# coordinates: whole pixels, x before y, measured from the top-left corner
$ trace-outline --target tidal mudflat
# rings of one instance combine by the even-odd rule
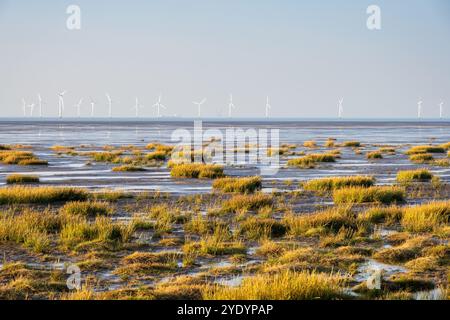
[[[221,129],[230,126],[280,128],[280,146],[275,150],[280,156],[280,170],[275,176],[260,176],[257,165],[224,165],[177,163],[171,161],[173,149],[170,133],[177,127],[190,127],[190,123],[101,123],[1,122],[0,128],[0,299],[412,299],[448,299],[450,216],[450,123],[352,123],[322,122],[212,123],[207,125]],[[66,281],[80,270],[80,286],[73,288]]]

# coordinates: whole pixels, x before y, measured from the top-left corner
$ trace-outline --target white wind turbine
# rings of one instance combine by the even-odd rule
[[[265,114],[266,118],[270,117],[269,116],[269,110],[271,110],[271,106],[269,101],[269,97],[268,95],[266,99]]]
[[[133,108],[135,111],[135,116],[138,117],[139,117],[139,108],[142,108],[143,106],[144,105],[140,105],[139,102],[138,98],[136,96],[135,100],[135,104]]]
[[[112,116],[112,102],[113,102],[109,94],[107,93],[105,94],[108,101],[108,107],[109,109],[108,110],[110,119]]]
[[[338,101],[338,117],[340,120],[343,116],[343,112],[344,112],[343,106],[344,98],[340,98]]]
[[[26,102],[24,98],[22,98],[22,104],[23,116],[26,117],[26,109],[27,107]]]
[[[91,98],[91,103],[90,101],[91,109],[91,117],[94,117],[95,103],[96,105],[95,101]]]
[[[30,108],[30,117],[33,117],[34,107],[35,109],[35,104],[33,103],[27,106]]]
[[[235,109],[236,108],[233,102],[233,96],[234,95],[230,94],[229,108],[228,112],[228,116],[231,117],[232,115],[232,109]]]
[[[203,99],[199,102],[193,102],[193,104],[198,106],[198,117],[201,117],[201,106],[205,103],[207,99],[205,98]]]
[[[77,111],[77,117],[79,118],[81,114],[81,105],[83,101],[83,98],[81,98],[74,106],[76,107]]]
[[[58,104],[58,114],[59,118],[62,118],[64,109],[64,96],[67,92],[66,89],[58,94],[59,99]]]
[[[422,107],[423,101],[421,100],[419,100],[417,104],[418,106],[417,113],[419,120],[422,116]]]
[[[39,117],[42,117],[42,108],[43,102],[40,94],[39,92],[37,96],[38,98],[38,103],[39,113]]]
[[[443,108],[444,102],[441,101],[439,105],[439,109],[440,119],[444,118],[443,117]]]
[[[162,104],[161,103],[162,97],[161,93],[158,98],[158,101],[152,106],[157,108],[157,117],[161,117],[161,107],[162,109],[166,109],[166,107]]]

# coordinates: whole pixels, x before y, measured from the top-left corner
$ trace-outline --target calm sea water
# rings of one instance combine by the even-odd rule
[[[73,185],[91,188],[104,188],[136,190],[159,190],[168,192],[185,193],[208,192],[211,187],[209,181],[181,181],[171,179],[167,167],[151,168],[146,172],[134,173],[121,173],[111,172],[112,165],[99,163],[87,166],[88,158],[79,156],[57,156],[48,148],[54,145],[76,146],[89,144],[93,150],[100,150],[105,145],[130,145],[143,146],[151,142],[172,143],[171,135],[174,130],[182,128],[193,131],[193,121],[80,121],[66,121],[61,122],[53,121],[0,121],[0,144],[18,144],[31,145],[38,156],[49,161],[49,167],[25,167],[0,165],[0,184],[4,184],[6,176],[11,173],[32,172],[40,176],[43,184],[60,185]],[[343,149],[342,159],[332,164],[328,164],[312,170],[304,170],[289,168],[282,168],[277,175],[265,178],[267,186],[278,188],[283,180],[299,181],[319,177],[341,175],[374,174],[380,184],[391,183],[395,177],[395,172],[404,169],[410,169],[424,166],[412,164],[405,155],[398,153],[377,161],[369,161],[365,159],[364,152],[377,149],[379,145],[391,145],[398,146],[400,151],[404,151],[408,146],[433,142],[437,144],[450,141],[450,122],[378,121],[374,122],[358,121],[203,121],[204,130],[213,128],[225,131],[226,128],[272,128],[280,130],[280,143],[301,144],[307,140],[316,140],[319,144],[331,137],[340,141],[357,140],[364,144],[363,154],[357,155],[349,148]],[[232,175],[243,175],[258,174],[257,167],[245,166],[238,168],[226,168],[226,173]],[[450,181],[450,168],[430,166],[430,168],[445,181]],[[282,159],[283,166],[287,159]]]

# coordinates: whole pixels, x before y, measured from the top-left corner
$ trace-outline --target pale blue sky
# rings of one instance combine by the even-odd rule
[[[450,2],[446,0],[399,0],[395,1],[335,0],[316,1],[282,0],[235,0],[87,1],[43,1],[0,0],[0,117],[21,116],[21,97],[32,103],[39,91],[45,101],[44,116],[57,116],[57,92],[66,89],[66,116],[75,116],[75,102],[83,97],[87,100],[92,96],[98,104],[97,115],[107,115],[105,92],[109,92],[117,102],[114,107],[114,116],[133,116],[134,97],[138,96],[145,107],[142,116],[154,116],[151,106],[161,91],[167,115],[194,116],[197,111],[192,101],[207,97],[203,110],[205,116],[226,115],[229,93],[234,93],[235,116],[248,117],[264,116],[265,95],[271,96],[273,117],[336,117],[338,97],[344,96],[345,117],[415,117],[417,99],[423,99],[424,117],[437,117],[439,100],[445,101],[446,116],[450,116]],[[380,5],[382,12],[382,31],[369,31],[366,27],[366,7],[371,4]],[[82,30],[67,31],[65,8],[71,4],[80,5],[82,12]],[[88,101],[83,104],[82,114],[89,115]]]

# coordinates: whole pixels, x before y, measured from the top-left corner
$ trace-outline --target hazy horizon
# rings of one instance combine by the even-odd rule
[[[380,1],[351,0],[340,3],[330,0],[308,3],[291,0],[281,1],[241,1],[173,0],[148,2],[135,0],[125,2],[89,1],[62,1],[57,3],[47,0],[35,2],[0,0],[0,39],[2,55],[0,61],[0,118],[22,117],[22,96],[29,103],[37,103],[37,92],[43,96],[45,117],[56,117],[58,113],[58,91],[67,90],[64,115],[76,120],[75,103],[83,97],[82,114],[85,120],[90,114],[89,99],[93,99],[97,104],[95,116],[107,118],[108,110],[105,92],[109,92],[113,100],[113,116],[131,118],[136,95],[144,106],[141,111],[142,117],[149,118],[156,114],[151,107],[162,93],[165,116],[196,117],[197,108],[192,102],[208,98],[201,111],[205,118],[227,117],[229,93],[233,94],[235,107],[232,114],[237,118],[259,118],[265,115],[266,96],[270,96],[271,116],[280,119],[285,118],[300,119],[337,118],[338,98],[344,97],[344,119],[414,119],[417,115],[417,100],[423,100],[423,118],[439,118],[439,102],[444,101],[444,118],[450,118],[450,2],[443,0],[422,1],[418,0]],[[371,31],[366,28],[366,8],[373,3],[381,8],[382,30]],[[66,28],[66,7],[74,3],[81,7],[81,30],[71,31]]]

